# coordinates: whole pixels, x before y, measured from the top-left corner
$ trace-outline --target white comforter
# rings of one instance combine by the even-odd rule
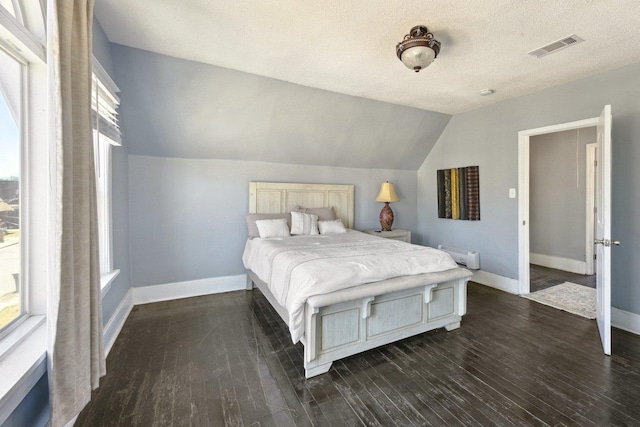
[[[289,314],[289,327],[294,344],[304,335],[304,305],[309,297],[367,283],[380,281],[401,276],[444,271],[458,267],[450,255],[435,249],[377,237],[354,231],[350,231],[346,233],[315,236],[300,236],[280,238],[258,238],[247,241],[243,257],[244,266],[254,272],[262,281],[266,282],[279,304],[286,308]]]

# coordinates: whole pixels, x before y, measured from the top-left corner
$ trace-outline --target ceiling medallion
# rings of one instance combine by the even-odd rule
[[[433,34],[429,32],[426,26],[420,25],[412,28],[402,41],[397,44],[396,51],[398,58],[409,68],[417,72],[429,66],[437,56],[440,51],[441,43],[434,38]]]

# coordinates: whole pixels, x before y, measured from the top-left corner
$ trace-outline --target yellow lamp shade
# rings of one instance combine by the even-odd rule
[[[387,181],[387,182],[383,183],[381,187],[380,191],[376,199],[377,202],[398,202],[399,200],[398,196],[397,196],[392,183]]]

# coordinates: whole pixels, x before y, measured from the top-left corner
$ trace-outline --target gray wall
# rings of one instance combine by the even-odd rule
[[[28,394],[16,408],[2,425],[2,427],[22,427],[27,426],[31,427],[48,426],[49,420],[49,410],[48,379],[46,373],[38,381],[33,387]]]
[[[214,66],[173,58],[113,44],[112,48],[116,82],[122,90],[121,119],[129,152],[129,179],[131,282],[134,287],[233,275],[244,273],[241,257],[246,237],[244,218],[248,210],[248,184],[251,180],[356,184],[355,227],[360,228],[379,227],[378,216],[382,205],[374,201],[381,183],[387,180],[393,181],[401,201],[392,205],[396,215],[395,227],[416,230],[416,171],[451,116],[309,88]]]
[[[640,251],[639,229],[637,219],[640,215],[640,168],[636,167],[640,160],[640,63],[551,88],[459,115],[454,116],[418,172],[418,229],[428,243],[446,243],[480,251],[482,270],[512,278],[518,278],[517,199],[508,199],[508,187],[517,188],[518,178],[517,131],[600,116],[604,104],[611,104],[613,116],[612,238],[622,240],[622,246],[612,248],[612,304],[618,308],[640,314],[640,289],[637,285],[640,269],[637,256]],[[437,218],[436,169],[472,164],[480,165],[481,222],[454,221]]]
[[[596,143],[596,128],[573,130],[530,137],[530,253],[540,254],[576,260],[585,261],[586,223],[586,144]]]
[[[93,30],[92,34],[93,38],[93,54],[100,63],[100,64],[111,77],[114,78],[113,66],[111,54],[111,45],[105,33],[98,20],[94,16],[93,23]]]
[[[132,286],[142,286],[240,274],[245,272],[241,259],[247,234],[244,215],[248,212],[248,189],[250,181],[307,182],[355,185],[355,228],[380,228],[378,216],[383,204],[374,202],[381,184],[388,179],[393,182],[401,202],[391,204],[395,214],[394,227],[416,231],[416,193],[417,175],[414,171],[329,167],[280,164],[261,162],[205,159],[182,159],[129,155],[130,236],[131,248]]]
[[[417,170],[449,120],[451,116],[306,87],[268,78],[113,44],[113,59],[117,83],[122,90],[121,122],[125,130],[130,154],[180,158],[246,160],[308,165]]]

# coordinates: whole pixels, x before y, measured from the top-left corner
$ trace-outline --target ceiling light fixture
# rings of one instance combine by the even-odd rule
[[[482,90],[478,93],[482,96],[487,96],[492,95],[495,91],[492,89],[485,89],[483,90]]]
[[[407,67],[417,72],[429,66],[437,56],[440,51],[441,43],[434,38],[433,34],[429,32],[426,26],[420,25],[412,28],[402,41],[397,44],[396,49],[397,56],[403,63]]]

